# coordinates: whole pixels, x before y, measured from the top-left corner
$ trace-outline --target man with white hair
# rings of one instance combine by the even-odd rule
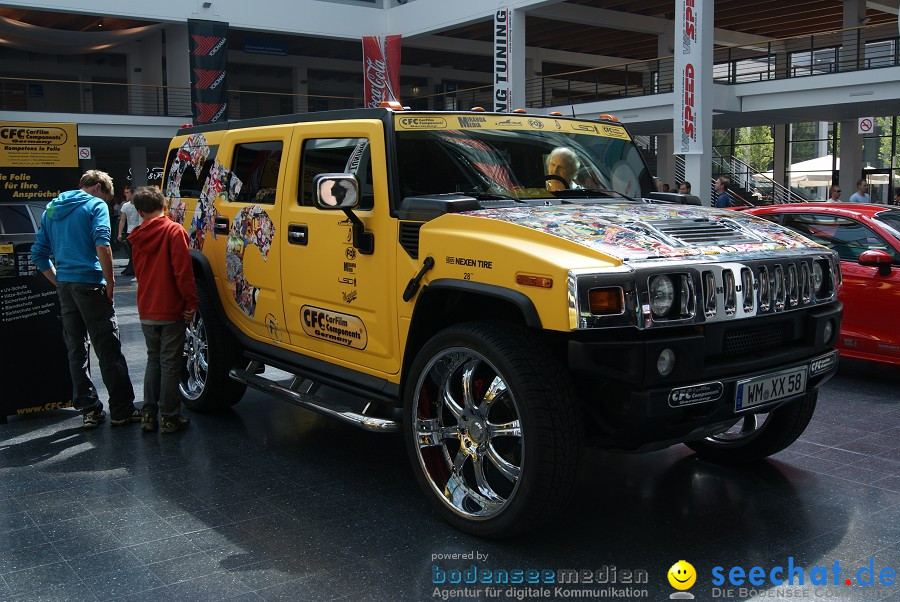
[[[565,147],[557,147],[548,156],[546,162],[546,188],[549,190],[562,190],[572,188],[581,188],[573,180],[581,166],[581,162],[577,154],[571,148]]]

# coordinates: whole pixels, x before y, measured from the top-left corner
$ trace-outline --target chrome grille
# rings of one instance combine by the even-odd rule
[[[666,236],[684,245],[709,245],[754,242],[759,241],[756,237],[740,228],[737,224],[729,221],[719,221],[713,222],[701,219],[693,220],[669,220],[653,225],[657,230]]]
[[[723,348],[723,352],[727,355],[744,355],[766,351],[776,348],[785,343],[787,338],[785,325],[772,326],[736,329],[726,333]]]

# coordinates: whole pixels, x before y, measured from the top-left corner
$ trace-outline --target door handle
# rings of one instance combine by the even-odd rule
[[[290,224],[288,227],[288,242],[291,244],[301,245],[306,246],[308,238],[308,225]]]
[[[229,219],[226,217],[216,217],[214,221],[214,232],[218,234],[229,234]]]

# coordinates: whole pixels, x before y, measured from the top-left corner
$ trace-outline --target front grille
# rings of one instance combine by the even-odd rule
[[[737,225],[728,221],[711,222],[704,219],[691,219],[689,220],[670,220],[654,225],[656,229],[668,237],[684,245],[710,245],[758,242],[758,240],[750,234],[745,232]]]
[[[787,329],[785,324],[729,330],[726,334],[723,347],[723,353],[727,356],[752,354],[777,348],[787,342]]]

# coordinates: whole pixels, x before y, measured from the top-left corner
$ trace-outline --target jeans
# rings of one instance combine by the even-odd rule
[[[164,416],[178,415],[180,411],[181,399],[177,388],[182,370],[186,327],[184,322],[180,320],[170,324],[141,324],[147,347],[147,363],[144,381],[144,403],[142,407],[142,413],[154,416],[159,412]]]
[[[73,385],[73,406],[85,413],[104,408],[90,376],[89,336],[99,359],[101,375],[109,394],[110,417],[115,420],[125,419],[134,412],[134,392],[129,376],[126,360],[122,352],[114,306],[107,297],[105,286],[96,284],[59,282],[57,290],[60,301],[64,336],[68,351],[69,369]]]

